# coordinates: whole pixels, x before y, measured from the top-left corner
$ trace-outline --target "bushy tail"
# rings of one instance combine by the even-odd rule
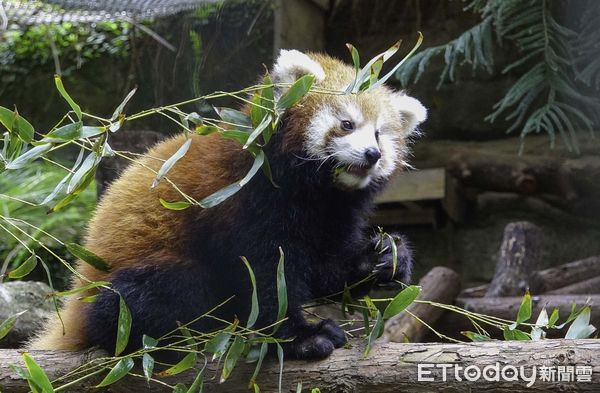
[[[46,323],[45,327],[24,346],[29,350],[61,350],[76,351],[88,348],[85,332],[85,322],[83,304],[76,299],[71,298],[66,301],[64,306],[60,312],[60,320],[58,314],[53,314]]]

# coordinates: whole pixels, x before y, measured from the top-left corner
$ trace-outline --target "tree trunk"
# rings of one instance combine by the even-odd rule
[[[460,289],[460,276],[450,268],[438,266],[429,271],[419,282],[422,289],[418,299],[425,300],[448,304],[453,304],[456,297]],[[406,312],[402,312],[386,322],[385,329],[383,336],[384,341],[402,342],[406,339],[411,342],[421,342],[424,336],[429,332],[429,328],[420,322],[414,317]],[[443,309],[425,304],[413,303],[407,308],[410,312],[430,326],[436,322],[444,313]]]
[[[485,297],[501,296],[522,295],[530,286],[530,277],[534,271],[538,269],[541,257],[541,252],[542,230],[534,224],[524,221],[510,223],[506,225],[494,276],[486,293]],[[531,288],[532,292],[536,293],[536,288]]]
[[[530,392],[569,391],[600,392],[600,340],[543,340],[534,342],[524,341],[498,341],[458,344],[436,343],[418,344],[382,343],[373,349],[368,358],[363,358],[363,345],[356,345],[351,349],[339,349],[329,358],[319,362],[285,361],[283,371],[282,392],[295,392],[300,381],[304,392],[310,392],[311,388],[318,387],[323,392],[368,392],[372,393],[399,392],[430,392],[435,391],[454,392],[477,391],[513,393],[526,390]],[[102,352],[71,353],[67,352],[32,351],[30,355],[35,359],[53,380],[70,369],[80,366],[92,358],[102,356]],[[219,371],[213,362],[206,367],[204,392],[248,392],[248,381],[256,365],[240,361],[227,382],[219,384]],[[470,382],[464,378],[464,368],[470,366],[483,367],[497,364],[501,368],[508,365],[524,368],[526,377],[530,377],[535,369],[536,377],[532,387],[526,388],[527,382],[521,379],[510,381],[489,381],[483,378]],[[16,377],[9,364],[22,364],[19,351],[5,350],[0,353],[0,390],[12,393],[28,392],[29,388],[26,382]],[[540,366],[570,366],[585,367],[591,374],[591,382],[551,382],[540,380]],[[172,390],[156,383],[147,384],[143,378],[129,376],[110,387],[110,392],[164,392]],[[274,392],[278,390],[279,364],[274,358],[266,359],[257,381],[262,392]],[[188,371],[165,380],[170,385],[181,381],[189,387],[196,374]],[[442,368],[434,367],[437,363],[463,367],[459,374],[462,381],[455,380],[455,368],[448,368],[446,381],[442,380]],[[80,383],[66,391],[98,391],[92,387],[96,380]],[[422,375],[430,380],[418,380],[419,363],[421,365]]]

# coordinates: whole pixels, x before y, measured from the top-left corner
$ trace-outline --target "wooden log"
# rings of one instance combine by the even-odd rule
[[[506,225],[494,276],[486,293],[486,297],[502,296],[521,295],[531,286],[530,281],[530,277],[534,271],[538,269],[541,257],[541,252],[542,230],[534,224],[525,221],[510,223]],[[537,288],[530,288],[535,292]]]
[[[542,270],[534,274],[531,279],[540,293],[569,285],[600,275],[600,256],[594,256],[562,265],[556,267]]]
[[[600,294],[600,276],[596,276],[587,280],[581,281],[577,283],[569,285],[553,290],[546,292],[546,294],[560,295],[577,294]]]
[[[558,266],[534,272],[529,280],[535,282],[536,294],[547,293],[555,288],[561,288],[576,284],[579,282],[584,281],[590,277],[600,276],[600,256],[594,256],[581,260],[575,261]],[[460,293],[459,297],[482,297],[487,291],[490,284],[485,284],[479,286],[465,289]],[[600,288],[598,289],[592,293],[599,293]]]
[[[460,276],[454,271],[446,267],[439,266],[432,269],[418,282],[422,289],[418,299],[427,300],[448,304],[452,304],[460,290]],[[387,342],[403,342],[407,340],[410,342],[421,342],[424,336],[429,332],[429,328],[420,322],[414,317],[407,312],[403,312],[387,321],[382,339]],[[443,309],[425,304],[414,303],[409,306],[407,310],[426,323],[431,326],[445,313]]]
[[[302,392],[310,392],[311,388],[319,387],[322,392],[337,392],[341,393],[358,392],[382,393],[391,392],[427,392],[436,391],[453,392],[478,391],[512,393],[525,390],[532,392],[565,391],[600,392],[600,340],[497,341],[459,344],[437,343],[418,344],[384,343],[375,346],[367,358],[363,357],[363,346],[358,344],[349,349],[337,349],[330,358],[317,362],[285,361],[282,377],[282,391],[295,393],[298,383],[302,383]],[[78,353],[42,351],[33,351],[29,353],[47,373],[51,381],[95,357],[104,355],[97,351]],[[249,379],[256,365],[239,361],[228,381],[219,385],[218,366],[214,363],[208,363],[204,385],[204,392],[247,392]],[[532,386],[527,388],[527,382],[521,379],[493,381],[483,378],[473,381],[466,380],[464,372],[465,367],[482,369],[496,364],[502,368],[508,365],[524,367],[526,376],[530,377],[535,370],[536,374]],[[23,365],[20,354],[18,350],[5,350],[0,353],[0,388],[3,392],[18,393],[30,391],[27,383],[15,375],[9,364]],[[585,367],[591,374],[590,382],[576,381],[567,382],[545,381],[540,378],[540,366],[568,366]],[[129,376],[109,387],[110,392],[171,392],[168,387],[155,383],[148,384],[143,377]],[[279,364],[275,358],[266,358],[257,380],[262,392],[274,392],[278,390]],[[181,382],[189,387],[196,373],[190,370],[165,380],[170,384]],[[99,391],[92,386],[98,379],[71,386],[68,391],[84,392]],[[457,365],[462,369],[458,374],[462,381],[456,379]],[[443,370],[441,365],[449,365],[449,369]],[[446,381],[442,379],[446,370]]]

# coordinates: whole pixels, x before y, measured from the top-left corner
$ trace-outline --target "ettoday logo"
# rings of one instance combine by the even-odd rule
[[[496,363],[484,366],[470,365],[465,367],[457,364],[445,363],[434,364],[432,363],[424,363],[418,364],[418,371],[417,380],[424,382],[433,382],[437,381],[444,382],[453,377],[457,381],[462,381],[475,382],[482,379],[489,382],[512,381],[523,381],[527,387],[531,387],[538,380],[546,382],[591,382],[592,366],[524,366],[502,365],[498,362]],[[436,370],[441,370],[441,377],[439,374]]]

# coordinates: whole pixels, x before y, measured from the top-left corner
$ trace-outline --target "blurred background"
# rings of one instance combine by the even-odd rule
[[[459,272],[464,287],[488,282],[493,276],[505,224],[526,219],[543,228],[542,267],[554,266],[600,253],[600,142],[593,132],[599,126],[600,48],[600,3],[590,0],[470,1],[414,0],[250,0],[203,1],[177,0],[28,1],[0,0],[0,106],[17,109],[40,131],[51,129],[68,109],[54,86],[52,74],[60,74],[67,89],[86,112],[107,116],[133,87],[139,87],[127,113],[184,100],[219,90],[232,91],[254,84],[282,47],[324,52],[351,62],[345,43],[352,43],[360,52],[363,63],[402,38],[402,53],[408,53],[421,30],[425,43],[388,83],[396,89],[405,89],[424,103],[430,114],[414,144],[411,161],[416,170],[397,178],[382,199],[372,223],[405,233],[412,243],[417,265],[415,281],[433,266],[445,265]],[[6,198],[0,200],[0,211],[36,224],[43,231],[22,227],[37,239],[43,239],[51,251],[64,254],[63,248],[47,232],[64,241],[82,242],[85,225],[104,186],[122,169],[123,163],[107,160],[96,174],[96,187],[91,186],[59,215]],[[62,178],[52,165],[39,163],[24,170],[0,174],[0,194],[41,202]],[[178,131],[167,119],[152,117],[114,135],[114,147],[139,152],[165,136]],[[16,238],[0,232],[0,263],[5,271],[19,265],[29,254]],[[59,263],[48,263],[55,274],[55,285],[64,289],[69,277]],[[200,102],[183,109],[203,113],[213,109]],[[36,252],[49,262],[55,257],[45,248]],[[39,265],[30,279],[44,279],[44,272]],[[73,162],[78,151],[71,157],[56,157],[57,161]],[[224,99],[222,105],[236,105]]]

